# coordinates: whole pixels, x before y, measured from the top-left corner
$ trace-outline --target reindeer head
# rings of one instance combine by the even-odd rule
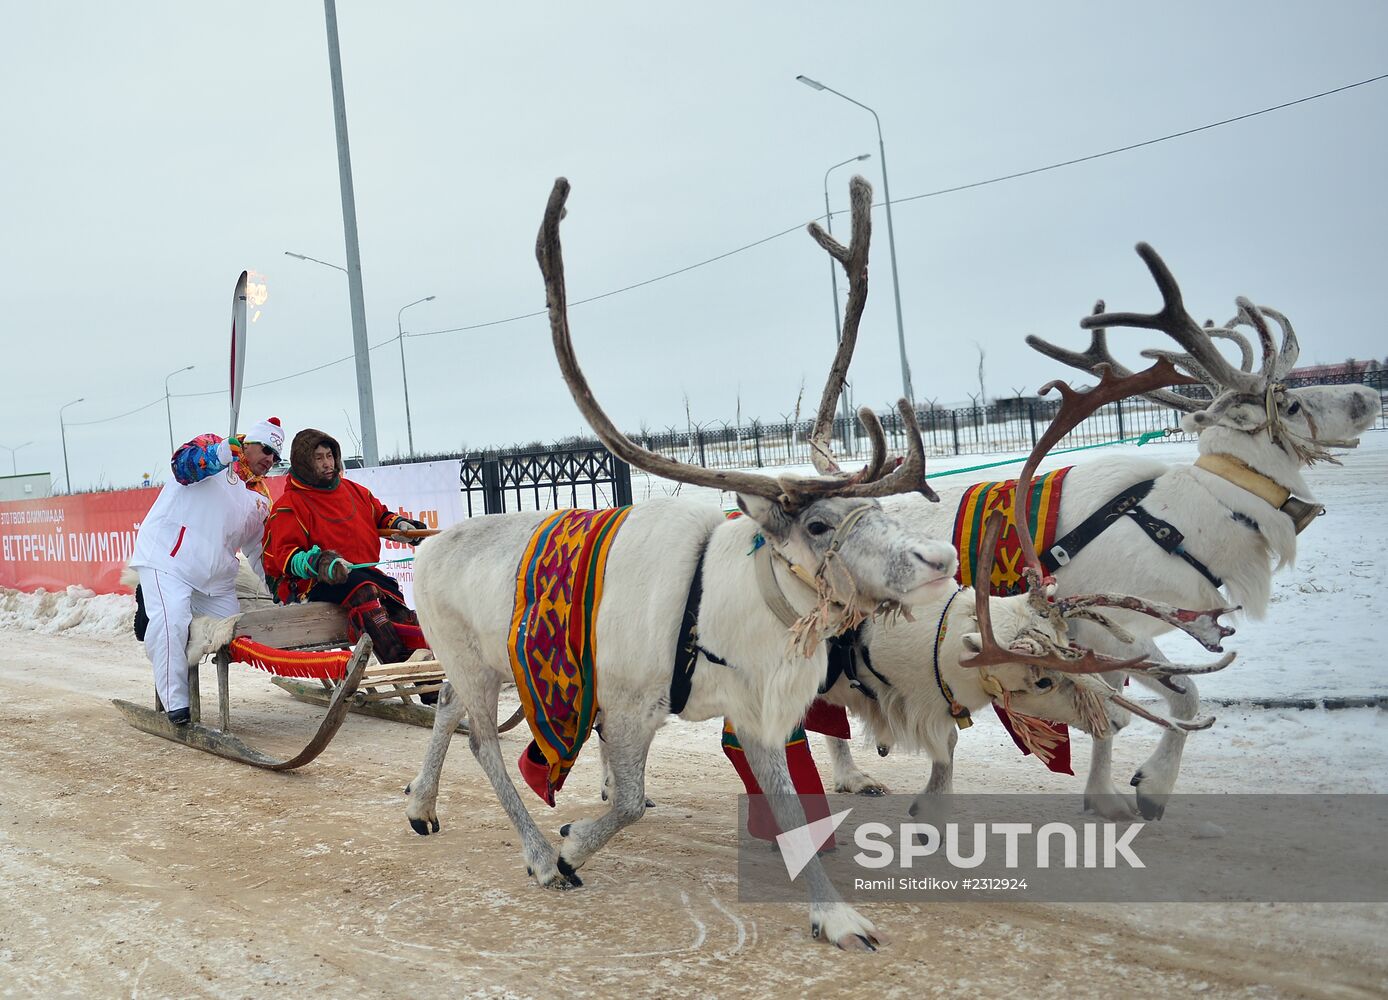
[[[850,611],[852,617],[867,617],[893,607],[913,607],[951,589],[958,559],[952,545],[929,539],[882,508],[877,500],[830,497],[815,499],[805,506],[787,507],[783,502],[752,494],[738,494],[739,507],[760,526],[765,541],[791,566],[812,568],[811,578],[823,581],[822,593],[833,603]]]
[[[1151,314],[1105,312],[1102,300],[1080,325],[1092,331],[1091,345],[1083,354],[1070,351],[1029,335],[1028,344],[1047,356],[1093,374],[1103,364],[1121,376],[1130,372],[1113,359],[1107,345],[1107,327],[1120,326],[1158,330],[1171,338],[1182,351],[1143,349],[1145,357],[1165,358],[1209,388],[1212,400],[1209,404],[1165,389],[1146,393],[1147,398],[1182,411],[1184,429],[1201,435],[1201,453],[1230,453],[1272,476],[1287,466],[1294,476],[1298,469],[1318,461],[1334,461],[1327,448],[1357,446],[1359,434],[1373,425],[1382,405],[1375,391],[1365,386],[1350,385],[1289,388],[1282,384],[1299,357],[1299,344],[1289,320],[1277,310],[1236,298],[1237,315],[1222,327],[1200,326],[1185,308],[1180,288],[1162,259],[1147,243],[1138,243],[1136,250],[1147,266],[1163,298],[1163,309]],[[1220,352],[1215,340],[1233,341],[1241,352],[1238,368]],[[1239,327],[1251,329],[1258,340],[1262,360],[1255,372],[1253,347]],[[1272,335],[1269,319],[1281,329],[1280,345]]]
[[[559,225],[570,185],[561,177],[555,182],[537,241],[537,258],[545,279],[553,345],[567,385],[589,425],[608,449],[634,467],[671,480],[735,492],[741,509],[761,527],[766,544],[792,566],[801,569],[819,593],[821,609],[836,607],[829,632],[847,627],[867,616],[913,604],[947,585],[957,562],[952,545],[927,539],[882,509],[878,497],[907,492],[933,493],[926,484],[924,447],[913,409],[904,399],[897,406],[907,427],[908,454],[890,463],[886,458],[880,425],[869,409],[860,414],[874,443],[873,461],[854,474],[836,470],[811,477],[711,470],[676,461],[641,447],[620,432],[598,404],[578,364],[569,331]],[[871,188],[860,176],[852,181],[853,240],[846,248],[812,225],[814,237],[845,266],[851,284],[843,341],[831,371],[827,396],[835,398],[848,364],[866,294]]]
[[[1192,731],[1210,727],[1213,717],[1190,720],[1171,720],[1128,701],[1105,683],[1092,683],[1095,674],[1123,671],[1143,674],[1169,684],[1172,677],[1218,672],[1235,660],[1235,653],[1226,653],[1220,660],[1198,666],[1147,661],[1141,656],[1129,659],[1109,657],[1069,642],[1067,620],[1079,618],[1097,623],[1128,643],[1134,638],[1096,608],[1116,608],[1157,617],[1199,641],[1207,650],[1222,651],[1221,641],[1235,631],[1218,620],[1235,607],[1193,611],[1129,595],[1092,594],[1053,599],[1054,582],[1046,578],[1024,531],[1022,548],[1028,564],[1023,574],[1028,583],[1028,592],[1015,598],[990,598],[983,588],[976,591],[975,617],[980,630],[964,638],[973,655],[960,660],[961,666],[979,669],[986,690],[990,677],[1000,670],[1012,670],[1013,687],[999,683],[990,692],[998,703],[1024,720],[1031,714],[1012,702],[1013,689],[1028,695],[1055,688],[1058,674],[1078,682],[1064,690],[1085,720],[1076,723],[1096,735],[1118,716],[1114,710],[1130,712],[1165,728]],[[991,577],[993,554],[1004,520],[1002,512],[993,512],[987,523],[980,553],[979,580]],[[1008,641],[999,640],[993,624],[993,610],[1006,607],[1016,629]],[[1023,490],[1029,478],[1026,467],[1018,481],[1019,523],[1027,523]],[[1006,602],[1026,601],[1026,617],[1019,619],[1016,607]],[[1020,667],[1032,668],[1033,674],[1016,675]],[[1084,396],[1071,394],[1066,404]],[[1040,457],[1035,450],[1027,465]],[[1019,729],[1019,735],[1027,742],[1027,732]],[[1043,714],[1053,721],[1070,721]]]
[[[978,671],[978,684],[994,702],[1021,716],[1074,726],[1095,738],[1106,738],[1129,722],[1129,712],[1110,701],[1112,690],[1103,680],[1092,675],[1069,673],[1030,662],[1012,661],[996,663]],[[1030,658],[1041,658],[1069,644],[1064,627],[1058,629],[1052,615],[1039,609],[1029,594],[990,599],[991,623],[997,643],[1005,649]],[[974,653],[983,652],[985,641],[979,632],[970,632],[961,637],[965,649]]]
[[[1055,581],[1045,576],[1030,533],[1024,530],[1017,535],[1025,562],[1026,600],[1035,617],[1048,623],[1048,631],[1031,627],[1027,640],[1047,647],[1041,653],[1032,653],[1022,645],[999,642],[991,625],[992,602],[983,587],[976,592],[977,652],[960,664],[982,670],[1019,663],[1072,676],[1121,671],[1145,674],[1169,685],[1173,676],[1206,673],[1223,669],[1235,658],[1232,652],[1213,664],[1186,666],[1146,661],[1140,656],[1125,661],[1068,644],[1067,618],[1084,618],[1107,628],[1126,643],[1134,639],[1097,609],[1115,608],[1156,617],[1195,638],[1207,649],[1222,652],[1221,640],[1234,632],[1218,618],[1236,608],[1216,608],[1205,611],[1183,609],[1131,595],[1115,594],[1078,595],[1054,600]],[[1166,387],[1195,381],[1178,373],[1167,356],[1141,372],[1117,374],[1114,366],[1100,361],[1095,367],[1100,377],[1099,385],[1078,391],[1060,381],[1041,388],[1042,395],[1057,389],[1063,398],[1059,410],[1025,461],[1015,486],[1017,524],[1030,524],[1031,478],[1051,446],[1105,403],[1135,395],[1167,392]],[[1085,693],[1102,697],[1108,704],[1170,729],[1196,730],[1213,724],[1212,716],[1193,721],[1168,719],[1133,704],[1105,685],[1100,691],[1086,685]],[[994,510],[985,527],[977,576],[980,581],[990,581],[995,548],[1004,520],[1002,512]],[[1042,757],[1048,747],[1030,740],[1047,738],[1039,730],[1027,732],[1027,717],[1015,709],[1014,721],[1022,721],[1017,735]],[[1093,705],[1092,726],[1100,729],[1109,709]],[[1000,694],[1004,708],[1009,708],[1010,693],[1004,689]]]

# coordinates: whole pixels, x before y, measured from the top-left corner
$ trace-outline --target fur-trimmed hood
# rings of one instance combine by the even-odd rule
[[[292,476],[303,484],[322,489],[330,489],[336,486],[344,470],[339,442],[326,432],[311,428],[305,428],[296,434],[290,448],[290,471]],[[336,461],[336,471],[334,475],[326,478],[319,476],[315,469],[313,461],[313,453],[319,445],[325,445],[331,448]]]

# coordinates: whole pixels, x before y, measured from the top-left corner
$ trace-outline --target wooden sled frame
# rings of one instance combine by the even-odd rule
[[[131,725],[142,731],[228,759],[272,771],[293,770],[314,760],[333,739],[345,718],[351,699],[361,681],[371,650],[370,638],[364,635],[355,646],[345,669],[343,682],[337,687],[316,733],[302,751],[288,759],[274,758],[251,746],[230,733],[229,682],[230,655],[225,648],[218,651],[215,658],[217,668],[220,730],[201,725],[198,663],[189,665],[190,723],[177,725],[169,721],[156,695],[154,709],[117,699],[112,701]]]
[[[431,729],[436,715],[434,706],[413,700],[429,693],[440,693],[447,684],[437,660],[372,665],[367,668],[355,693],[351,695],[348,711]],[[338,689],[329,682],[274,676],[270,681],[299,701],[322,706],[331,706]],[[523,709],[518,707],[507,720],[499,722],[498,731],[504,733],[515,727],[524,718]],[[464,735],[469,733],[467,719],[462,719],[454,731]]]
[[[447,682],[437,659],[386,664],[370,664],[363,672],[357,687],[347,697],[347,711],[431,729],[435,718],[434,706],[424,703],[419,696],[434,693],[441,695]],[[243,614],[237,633],[278,649],[306,651],[341,648],[348,643],[348,617],[339,606],[322,602],[307,602]],[[340,694],[340,685],[324,680],[271,676],[271,682],[302,702],[331,708]],[[511,730],[523,719],[523,711],[519,708],[498,726],[501,733]],[[455,728],[458,733],[469,734],[465,719]]]

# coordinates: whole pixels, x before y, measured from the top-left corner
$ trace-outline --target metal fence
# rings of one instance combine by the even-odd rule
[[[679,460],[711,468],[739,468],[811,464],[808,438],[814,421],[807,419],[793,422],[702,425],[639,435],[636,439],[646,448]],[[949,409],[933,407],[918,408],[916,412],[927,454],[936,456],[1028,451],[1058,410],[1059,398],[1033,396],[1001,399],[987,405]],[[1142,399],[1129,399],[1103,407],[1062,439],[1059,449],[1133,439],[1152,431],[1168,430],[1172,440],[1194,440],[1180,429],[1180,412]],[[854,422],[837,417],[832,430],[836,456],[865,460],[870,445]],[[1287,381],[1288,386],[1361,383],[1388,393],[1388,371],[1380,370],[1359,375]],[[905,431],[900,415],[894,409],[879,414],[890,447],[898,452],[905,448]],[[1186,396],[1209,398],[1203,387],[1181,387]],[[1381,404],[1376,429],[1388,429],[1388,418]]]
[[[597,508],[632,504],[630,467],[597,443],[549,450],[529,450],[505,453],[496,452],[463,456],[460,463],[460,481],[469,516],[525,510],[554,510],[563,507]]]
[[[533,446],[446,457],[460,460],[460,483],[469,516],[523,510],[553,510],[562,507],[598,508],[632,503],[631,468],[593,440],[573,439],[549,448]],[[812,419],[772,423],[701,425],[633,436],[645,448],[684,462],[714,469],[811,465],[809,442]],[[1060,406],[1059,398],[1030,397],[1003,398],[987,405],[948,409],[933,407],[916,409],[927,454],[934,456],[1024,452],[1031,449]],[[1180,412],[1142,399],[1130,399],[1102,407],[1059,442],[1059,449],[1132,440],[1152,431],[1167,431],[1173,440],[1194,440],[1180,429]],[[1375,429],[1388,429],[1388,369],[1359,374],[1286,381],[1289,386],[1361,383],[1379,390],[1381,402]],[[870,444],[856,425],[838,417],[832,430],[836,457],[866,460]],[[901,416],[894,410],[879,414],[890,449],[900,452],[905,449],[905,433]],[[1179,391],[1194,398],[1209,398],[1203,387],[1180,387]]]

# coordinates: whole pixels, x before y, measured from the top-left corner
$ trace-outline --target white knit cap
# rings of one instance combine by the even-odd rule
[[[282,455],[285,436],[278,417],[272,416],[252,426],[243,436],[244,441],[251,443],[256,443],[273,450],[278,455]]]

